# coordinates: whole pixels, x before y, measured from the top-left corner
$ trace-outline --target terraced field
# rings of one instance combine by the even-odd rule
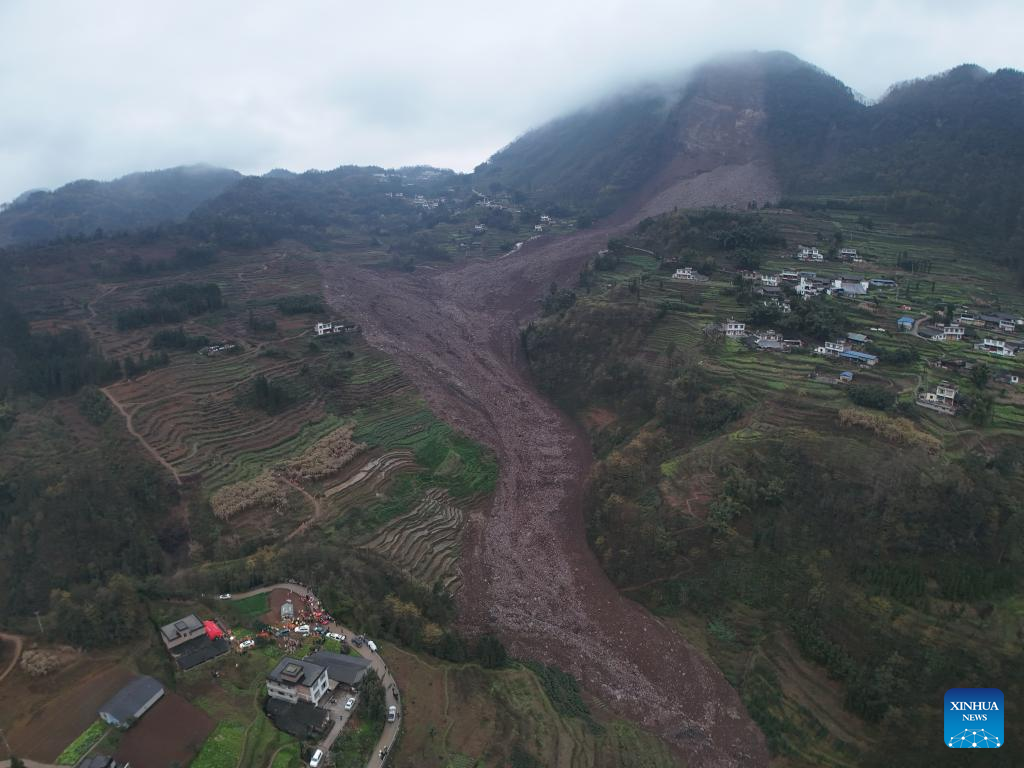
[[[351,475],[340,482],[327,488],[323,493],[324,497],[329,499],[340,494],[353,495],[357,493],[373,493],[388,482],[392,476],[400,470],[414,466],[415,462],[413,454],[407,450],[396,450],[372,458],[360,467]]]
[[[213,488],[254,475],[260,466],[300,451],[338,426],[341,420],[328,416],[324,400],[311,392],[294,370],[298,364],[295,359],[279,359],[252,352],[232,357],[180,356],[171,366],[151,372],[132,381],[121,382],[107,388],[108,395],[123,406],[138,434],[182,476],[200,476],[207,487]],[[289,388],[296,392],[297,403],[279,414],[268,416],[240,403],[240,395],[258,374],[274,382],[286,381]]]
[[[444,491],[432,488],[411,512],[390,522],[364,546],[386,558],[389,562],[413,578],[429,586],[439,583],[449,592],[454,593],[458,588],[459,575],[457,569],[460,533],[465,520],[464,512],[453,503]]]

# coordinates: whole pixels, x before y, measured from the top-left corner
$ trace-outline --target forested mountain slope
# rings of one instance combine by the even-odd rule
[[[156,171],[131,174],[109,182],[82,180],[72,182],[53,191],[38,191],[23,195],[0,211],[0,244],[46,241],[65,236],[91,235],[98,229],[109,231],[133,230],[161,223],[181,221],[200,203],[218,195],[242,177],[237,171],[205,165],[191,165]]]
[[[718,60],[695,69],[682,83],[658,88],[646,87],[554,121],[522,136],[475,170],[477,188],[506,188],[539,202],[557,202],[602,216],[631,201],[649,214],[716,201],[736,205],[795,197],[842,198],[842,205],[913,216],[993,239],[993,255],[1012,262],[1024,232],[1024,201],[1018,181],[1024,168],[1024,74],[1009,69],[992,73],[968,64],[937,76],[894,86],[880,102],[867,106],[842,82],[792,55],[778,52],[753,54]],[[709,194],[671,192],[698,180],[715,186]]]

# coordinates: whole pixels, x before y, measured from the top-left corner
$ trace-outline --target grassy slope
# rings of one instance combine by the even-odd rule
[[[390,646],[383,650],[404,693],[404,730],[396,759],[396,765],[490,766],[508,764],[514,754],[527,753],[541,765],[569,768],[627,766],[659,767],[678,764],[655,738],[604,714],[601,707],[596,721],[561,713],[547,696],[537,676],[527,668],[518,666],[504,670],[485,670],[475,665],[452,665]]]

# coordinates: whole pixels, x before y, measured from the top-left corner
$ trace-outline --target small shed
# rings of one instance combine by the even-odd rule
[[[898,329],[901,331],[909,331],[913,329],[914,321],[912,317],[907,316],[903,316],[898,319]]]
[[[138,676],[131,681],[101,707],[98,714],[107,723],[121,729],[127,729],[157,702],[164,694],[164,687],[154,678],[147,676]]]
[[[851,371],[844,371],[839,374],[839,379],[841,383],[849,383],[853,381],[854,377],[854,373]]]

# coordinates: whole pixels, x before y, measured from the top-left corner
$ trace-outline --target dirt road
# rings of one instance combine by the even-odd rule
[[[118,412],[125,418],[126,428],[131,435],[136,438],[148,453],[172,475],[177,485],[181,485],[182,481],[180,475],[170,463],[151,445],[144,438],[134,427],[132,421],[132,413],[125,408],[115,397],[111,392],[109,387],[103,387],[101,390]]]
[[[5,668],[0,670],[0,682],[2,682],[14,669],[19,660],[23,645],[23,638],[19,635],[0,633],[0,642],[6,642],[11,644],[11,657]]]
[[[469,630],[497,632],[516,655],[538,659],[569,670],[614,710],[663,736],[693,766],[763,766],[769,763],[765,740],[716,666],[644,609],[617,593],[587,545],[580,501],[591,458],[587,442],[576,426],[535,391],[524,372],[518,336],[519,325],[537,312],[537,301],[553,280],[564,286],[573,283],[578,270],[619,228],[588,230],[560,240],[539,239],[498,260],[470,262],[454,269],[408,275],[359,269],[340,259],[323,261],[326,296],[338,311],[357,318],[370,342],[394,355],[438,415],[496,452],[501,472],[491,511],[470,519],[461,566],[464,586],[459,595],[460,619]]]

